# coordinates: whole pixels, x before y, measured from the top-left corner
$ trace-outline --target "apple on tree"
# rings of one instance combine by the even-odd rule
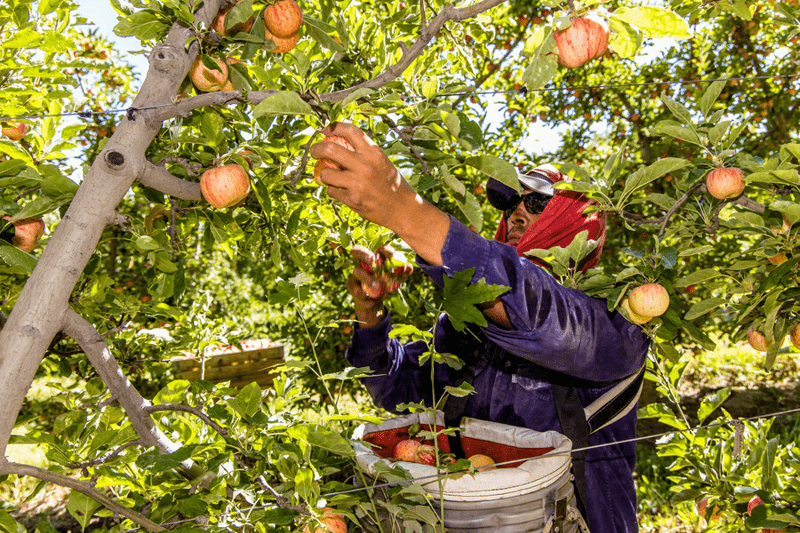
[[[706,496],[696,503],[696,507],[698,512],[701,517],[706,518],[707,507],[710,499]],[[720,516],[719,510],[719,506],[715,503],[711,511],[711,515],[706,519],[710,522],[714,521],[719,520]]]
[[[570,26],[563,30],[557,30],[553,33],[558,53],[558,63],[567,68],[577,68],[591,60],[603,56],[608,46],[609,35],[608,30],[603,23],[592,18],[585,17],[572,19]]]
[[[207,56],[198,55],[190,68],[189,73],[190,79],[198,90],[206,92],[214,92],[223,89],[228,81],[229,73],[228,66],[226,62],[220,59]],[[204,62],[203,57],[209,62],[213,63],[218,67],[215,69],[209,68]]]
[[[800,322],[791,330],[790,335],[790,340],[792,344],[796,349],[800,350]]]
[[[706,186],[709,193],[714,197],[721,200],[727,199],[736,198],[743,193],[745,186],[743,171],[738,168],[732,167],[730,168],[720,168],[712,170],[708,175],[706,179]]]
[[[234,35],[241,32],[245,33],[250,31],[254,23],[255,18],[253,14],[245,21],[237,23],[226,29],[226,15],[242,0],[238,0],[234,3],[222,8],[212,23],[211,28],[221,34],[228,36]]]
[[[322,508],[322,516],[318,517],[317,519],[321,525],[314,529],[314,533],[347,533],[347,527],[344,517],[333,509],[329,507]],[[310,529],[308,525],[304,529],[304,533],[309,533]]]
[[[266,28],[270,34],[282,39],[288,38],[298,33],[303,23],[303,15],[301,9],[295,0],[280,0],[267,6],[264,11],[264,20]]]
[[[2,134],[4,135],[9,139],[15,141],[20,141],[24,138],[27,128],[27,124],[22,123],[18,123],[11,126],[2,128]]]
[[[640,317],[652,317],[659,316],[666,312],[669,306],[669,296],[665,288],[657,283],[648,283],[634,288],[629,297],[629,306],[631,311]]]
[[[206,170],[202,175],[200,181],[201,193],[208,203],[216,208],[227,208],[235,205],[247,197],[250,191],[250,182],[246,173],[240,165],[233,163]]]
[[[340,167],[335,163],[326,159],[319,159],[316,163],[313,172],[314,179],[320,184],[322,185],[321,177],[321,173],[324,168],[332,168],[339,169]],[[351,151],[355,151],[355,150],[348,140],[341,136],[335,135],[329,135],[321,142],[332,142],[346,148]]]
[[[653,317],[648,316],[640,315],[634,312],[630,309],[629,302],[629,298],[625,298],[621,303],[621,307],[624,311],[623,315],[624,314],[629,321],[635,324],[640,325],[649,322]]]
[[[764,501],[760,497],[756,495],[748,502],[747,513],[750,516],[755,508],[761,505],[764,505]],[[786,528],[777,529],[769,528],[763,528],[759,531],[762,533],[782,533],[786,531]]]
[[[758,351],[767,352],[773,343],[772,341],[768,341],[764,334],[763,334],[751,326],[748,331],[747,336],[748,341],[752,348]]]
[[[23,219],[11,221],[14,228],[14,235],[12,238],[12,244],[19,249],[26,252],[30,252],[36,247],[39,240],[44,233],[45,229],[45,225],[42,219],[38,218],[27,218]],[[4,219],[11,220],[11,216],[5,216]]]

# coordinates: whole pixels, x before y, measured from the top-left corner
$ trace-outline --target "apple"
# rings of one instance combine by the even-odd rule
[[[758,351],[764,352],[768,351],[773,342],[767,341],[766,336],[751,327],[748,331],[747,336],[748,341],[752,348]]]
[[[226,208],[237,204],[250,193],[250,183],[247,174],[240,165],[233,163],[210,169],[204,172],[200,180],[200,186],[203,197],[215,208]]]
[[[12,221],[14,228],[14,235],[12,239],[12,244],[21,250],[26,252],[30,252],[36,247],[39,240],[44,233],[45,229],[45,225],[42,219],[38,218],[28,218]],[[5,216],[4,219],[9,220],[11,216]]]
[[[409,439],[405,439],[398,442],[395,446],[393,452],[393,458],[398,460],[412,462],[416,462],[416,453],[421,444],[419,441]]]
[[[27,128],[27,124],[19,123],[9,127],[2,128],[2,134],[6,136],[9,139],[15,141],[19,141],[23,139]]]
[[[272,4],[267,6],[264,12],[264,19],[267,30],[276,37],[283,38],[287,38],[297,33],[302,25],[303,21],[303,15],[299,6],[295,0],[280,0]]]
[[[297,44],[299,40],[299,31],[289,36],[284,38],[273,35],[269,30],[265,28],[265,38],[272,41],[275,45],[275,47],[268,51],[275,53],[285,53],[291,51]]]
[[[599,22],[590,18],[577,18],[572,20],[570,27],[562,31],[556,29],[554,36],[558,52],[558,63],[567,68],[577,68],[591,60],[602,56],[607,49],[609,36],[607,28]]]
[[[225,20],[226,14],[241,0],[237,0],[237,3],[231,4],[220,10],[217,16],[214,20],[211,27],[214,30],[221,34],[230,36],[240,32],[249,32],[253,25],[255,20],[254,15],[251,15],[246,21],[235,24],[226,31],[225,26]]]
[[[748,504],[747,510],[747,514],[751,515],[753,509],[759,506],[764,504],[763,500],[758,496],[754,496]],[[782,533],[786,531],[786,528],[778,529],[767,528],[763,528],[759,531],[762,533]]]
[[[800,350],[800,322],[791,330],[790,335],[790,340],[794,347]]]
[[[191,80],[197,89],[206,92],[212,92],[221,90],[228,81],[229,71],[226,62],[216,58],[210,58],[217,66],[219,70],[210,69],[204,64],[199,54],[190,68],[189,75]]]
[[[697,510],[701,517],[705,518],[706,514],[706,510],[708,503],[709,497],[705,497],[696,504]],[[708,521],[715,521],[720,518],[719,509],[718,505],[715,503]]]
[[[710,172],[706,179],[706,184],[709,194],[718,199],[726,199],[735,198],[739,196],[743,193],[745,186],[743,178],[743,170],[736,168],[719,168]]]
[[[634,313],[630,308],[629,303],[629,299],[625,298],[620,305],[627,315],[627,319],[631,322],[635,324],[640,325],[649,322],[653,317],[641,315]]]
[[[482,454],[475,454],[467,458],[467,459],[472,465],[476,470],[481,471],[495,469],[495,461],[490,457],[486,455]]]
[[[335,510],[329,507],[322,508],[322,516],[318,518],[319,522],[321,523],[321,527],[317,527],[314,529],[314,533],[347,533],[347,527],[343,516],[335,512]],[[307,525],[304,529],[305,533],[309,533],[310,529]]]
[[[657,283],[648,283],[637,287],[631,291],[629,298],[629,306],[631,311],[640,317],[653,317],[662,315],[669,308],[669,296],[665,288]]]
[[[434,446],[427,444],[421,444],[417,449],[415,455],[415,462],[428,465],[435,466],[436,464],[436,451]]]
[[[329,160],[323,159],[319,159],[315,165],[313,173],[315,181],[322,185],[321,177],[321,173],[324,168],[331,168],[340,169],[339,165]],[[354,147],[350,144],[348,140],[341,136],[335,135],[329,135],[321,142],[332,142],[346,148],[351,151],[355,151]]]
[[[781,252],[782,253],[777,253],[777,254],[768,258],[769,262],[775,265],[779,265],[787,261],[788,259],[787,255],[786,254]]]

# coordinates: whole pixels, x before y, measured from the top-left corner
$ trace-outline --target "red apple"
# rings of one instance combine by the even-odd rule
[[[763,500],[758,496],[754,496],[750,501],[748,504],[747,510],[747,514],[751,516],[752,510],[752,509],[760,505],[764,504]]]
[[[264,12],[264,19],[267,30],[276,37],[283,38],[287,38],[297,33],[302,25],[303,21],[303,15],[299,6],[295,0],[280,0],[272,4],[267,6]]]
[[[227,63],[220,59],[211,57],[210,59],[216,64],[219,70],[210,69],[204,64],[199,54],[190,68],[189,75],[191,80],[197,89],[206,92],[212,92],[221,90],[228,81],[229,72]]]
[[[719,168],[710,172],[706,179],[706,184],[709,194],[718,199],[726,199],[735,198],[739,196],[743,193],[745,186],[743,178],[743,171],[738,168]]]
[[[779,265],[787,261],[788,259],[787,255],[784,253],[780,252],[775,255],[768,258],[769,262],[775,265]]]
[[[558,52],[558,63],[567,68],[575,68],[583,65],[592,59],[602,56],[607,49],[609,36],[607,28],[596,20],[588,18],[577,18],[572,20],[570,27],[562,31],[556,29],[554,36]]]
[[[315,180],[322,185],[321,177],[321,172],[325,167],[339,169],[340,167],[335,163],[329,160],[321,159],[316,162],[313,173]],[[348,150],[355,151],[352,145],[343,137],[336,135],[329,135],[321,142],[332,142],[348,149]]]
[[[203,197],[215,208],[226,208],[237,204],[250,193],[250,183],[247,175],[240,165],[234,163],[210,169],[204,172],[200,180],[200,186]]]
[[[335,512],[335,510],[329,507],[325,507],[319,520],[322,525],[323,526],[314,528],[314,533],[347,533],[347,527],[343,516]],[[310,530],[308,526],[306,526],[303,532],[308,533]]]
[[[28,218],[12,221],[14,228],[14,235],[12,239],[12,244],[21,250],[26,252],[30,252],[36,247],[39,240],[44,233],[45,229],[45,225],[42,219],[38,218]],[[9,220],[11,216],[5,216],[4,219]]]
[[[233,35],[242,32],[249,32],[253,25],[255,19],[253,14],[246,21],[238,23],[225,30],[225,18],[227,14],[240,0],[237,0],[237,2],[229,5],[220,10],[217,16],[212,23],[212,29],[224,35]]]
[[[393,451],[393,458],[398,460],[412,462],[416,462],[416,452],[422,444],[418,441],[410,439],[405,439],[397,443]]]
[[[436,464],[436,451],[434,446],[427,444],[421,444],[417,449],[415,456],[415,462],[428,465],[435,466]]]
[[[636,287],[631,293],[629,299],[630,310],[641,317],[653,317],[662,315],[669,308],[669,296],[665,288],[657,283],[649,283]]]
[[[798,324],[790,331],[790,340],[793,345],[796,349],[800,350],[800,324]]]
[[[2,134],[6,136],[9,139],[15,141],[19,141],[23,139],[27,129],[27,124],[19,123],[9,127],[2,128]]]
[[[706,510],[708,503],[709,497],[705,497],[699,501],[696,506],[700,516],[705,518],[706,514]],[[717,521],[720,517],[718,505],[715,503],[708,521]]]
[[[764,352],[768,351],[773,342],[768,341],[764,335],[751,327],[748,331],[747,336],[748,341],[752,348],[758,351]]]
[[[289,36],[284,38],[273,35],[269,30],[265,28],[265,38],[272,41],[275,45],[275,47],[268,51],[275,53],[285,53],[291,51],[297,44],[299,40],[299,31]]]

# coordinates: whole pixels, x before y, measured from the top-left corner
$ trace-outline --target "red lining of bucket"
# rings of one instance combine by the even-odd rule
[[[460,440],[466,456],[469,457],[476,454],[483,454],[493,459],[495,463],[506,463],[510,461],[515,461],[500,466],[504,468],[511,468],[520,466],[525,460],[545,454],[553,450],[553,447],[535,448],[522,448],[490,441],[466,437],[462,435]]]
[[[394,449],[397,443],[403,440],[409,439],[409,426],[405,426],[392,429],[380,430],[365,435],[362,440],[377,446],[372,447],[372,451],[381,457],[387,459],[392,458]],[[450,449],[447,436],[441,434],[437,436],[438,448],[445,453],[449,453]],[[430,425],[420,425],[420,431],[433,431]],[[424,440],[419,438],[412,439],[429,444],[433,444],[431,439]],[[438,432],[445,430],[444,426],[437,426],[435,431]]]
[[[513,462],[500,466],[511,468],[520,466],[525,460],[545,454],[553,450],[553,447],[534,448],[522,448],[469,437],[461,436],[460,440],[466,457],[478,454],[484,454],[491,458],[497,463]],[[374,431],[364,436],[362,440],[373,444],[372,451],[382,458],[390,460],[393,456],[393,451],[397,443],[408,438],[409,425],[398,428]],[[439,434],[437,438],[439,448],[442,452],[449,453],[450,449],[447,436]],[[431,425],[421,425],[421,431],[432,431]],[[431,444],[431,440],[423,440],[416,437],[414,440]],[[445,427],[437,426],[435,431],[442,431]]]

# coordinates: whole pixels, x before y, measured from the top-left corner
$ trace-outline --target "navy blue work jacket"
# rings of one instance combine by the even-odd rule
[[[645,362],[649,341],[639,326],[629,323],[619,312],[609,312],[605,300],[592,298],[577,290],[564,288],[547,272],[527,259],[519,257],[513,247],[481,237],[452,218],[451,225],[442,252],[444,266],[435,267],[418,260],[422,269],[441,287],[445,275],[475,267],[474,281],[484,278],[487,283],[511,287],[501,298],[514,329],[505,329],[491,323],[477,336],[455,330],[446,315],[439,316],[433,331],[436,350],[441,353],[454,353],[467,363],[477,365],[473,385],[476,392],[470,396],[463,415],[543,431],[552,430],[563,432],[554,403],[551,383],[556,379],[576,387],[581,401],[585,407],[622,379],[637,371]],[[589,436],[589,446],[617,442],[622,443],[590,449],[586,458],[587,521],[592,533],[626,533],[638,531],[636,515],[636,495],[633,478],[636,456],[635,443],[622,441],[634,438],[637,418],[635,409],[622,418]],[[398,403],[425,401],[432,404],[430,366],[418,364],[419,357],[429,349],[422,340],[402,345],[397,339],[389,339],[390,323],[388,318],[373,328],[356,328],[347,352],[347,360],[356,367],[370,366],[376,376],[361,379],[377,405],[396,414]],[[460,374],[446,365],[437,364],[433,372],[438,399],[445,385],[452,384]]]

